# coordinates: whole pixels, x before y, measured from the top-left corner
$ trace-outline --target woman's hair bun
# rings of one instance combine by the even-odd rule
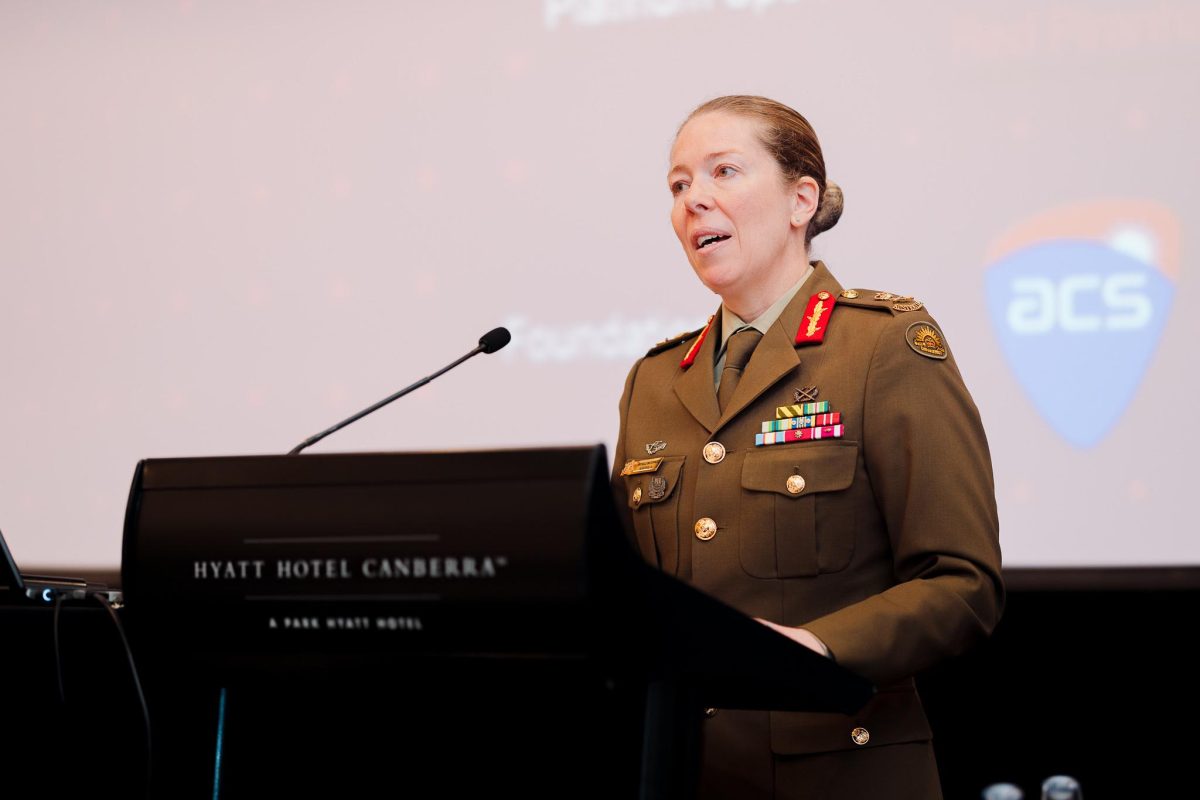
[[[838,221],[843,211],[844,203],[844,197],[841,189],[835,182],[827,180],[825,190],[821,198],[816,212],[810,223],[810,238],[833,227]]]

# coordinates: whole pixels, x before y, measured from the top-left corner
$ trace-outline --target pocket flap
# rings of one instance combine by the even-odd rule
[[[680,478],[685,456],[666,457],[655,472],[626,476],[628,506],[633,509],[662,502],[671,496],[675,490]]]
[[[805,754],[855,749],[864,745],[868,747],[931,740],[932,734],[916,691],[910,688],[905,691],[880,691],[855,716],[832,713],[791,712],[770,711],[770,734],[772,751],[779,754]],[[859,744],[852,734],[861,728],[869,738],[864,744]]]
[[[748,490],[774,492],[789,497],[800,497],[819,492],[844,490],[849,487],[853,481],[857,463],[857,441],[837,441],[825,443],[800,443],[784,445],[774,445],[746,455],[742,470],[742,487]],[[795,480],[792,476],[799,476],[800,480]]]

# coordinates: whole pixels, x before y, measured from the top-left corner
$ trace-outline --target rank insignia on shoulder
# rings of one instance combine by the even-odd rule
[[[920,310],[923,306],[923,303],[910,296],[905,297],[896,297],[892,299],[892,306],[894,310],[901,312],[908,312]]]
[[[838,294],[838,298],[843,305],[860,309],[866,309],[881,312],[896,313],[893,305],[894,301],[909,299],[889,292],[878,292],[872,289],[858,288],[856,289],[845,289]]]
[[[941,332],[932,324],[925,322],[915,322],[906,329],[906,340],[910,347],[917,353],[930,358],[940,360],[946,359],[948,354]]]
[[[924,307],[923,303],[911,296],[901,295],[885,291],[873,292],[871,298],[876,302],[857,304],[861,306],[871,306],[883,310],[890,310],[894,312],[906,312],[917,311]],[[854,292],[855,297],[869,290],[849,290]]]
[[[631,460],[626,462],[621,472],[621,476],[638,475],[636,474],[651,473],[657,471],[664,459],[662,456],[656,458],[637,460]]]

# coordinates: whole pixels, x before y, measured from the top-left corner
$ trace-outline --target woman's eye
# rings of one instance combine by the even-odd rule
[[[722,165],[724,166],[718,167],[715,174],[719,177],[728,177],[736,173],[735,168],[727,165]]]
[[[674,181],[670,186],[670,188],[672,195],[677,195],[685,189],[687,184],[683,181]]]

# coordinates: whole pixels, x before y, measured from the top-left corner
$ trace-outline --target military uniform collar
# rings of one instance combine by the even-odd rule
[[[815,268],[810,264],[805,269],[800,279],[783,293],[778,299],[753,321],[747,322],[722,304],[720,314],[720,342],[716,352],[716,358],[719,362],[724,352],[730,337],[738,330],[747,326],[754,328],[765,335],[784,310],[814,272]]]
[[[705,368],[693,368],[680,371],[673,385],[674,392],[688,411],[712,434],[734,418],[765,391],[801,364],[795,341],[796,334],[802,323],[809,296],[822,290],[836,296],[843,290],[822,261],[814,261],[812,273],[802,285],[805,291],[797,291],[765,333],[756,349],[730,402],[723,414],[718,407],[711,371]],[[697,367],[715,363],[716,337],[706,336],[695,358]]]

